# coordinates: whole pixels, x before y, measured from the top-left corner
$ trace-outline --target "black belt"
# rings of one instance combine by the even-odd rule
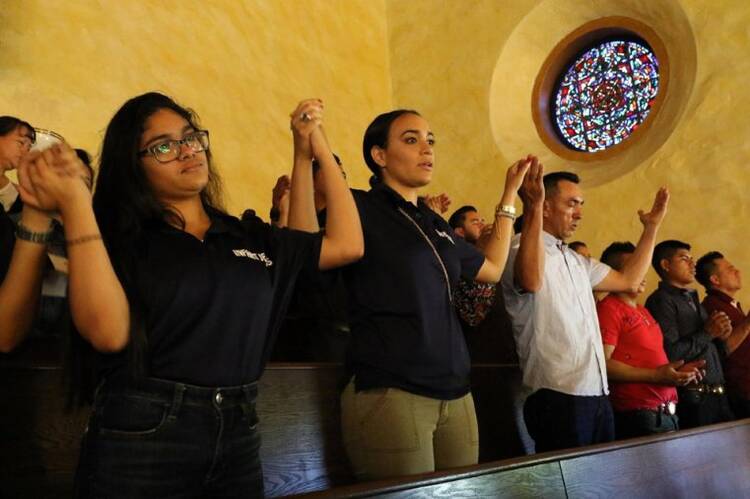
[[[656,414],[676,415],[677,402],[673,401],[669,401],[658,405],[659,406],[648,408],[642,408],[631,411],[622,411],[625,412],[631,413],[640,412],[646,412]]]
[[[686,385],[683,389],[700,394],[709,395],[707,394],[716,395],[723,395],[725,392],[725,388],[723,384],[702,384],[696,384]]]

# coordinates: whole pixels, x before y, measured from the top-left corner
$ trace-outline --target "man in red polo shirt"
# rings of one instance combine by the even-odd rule
[[[696,264],[696,278],[706,289],[706,297],[702,303],[709,314],[718,311],[726,313],[732,324],[732,333],[725,341],[727,357],[724,364],[729,393],[735,415],[739,418],[750,417],[750,340],[747,340],[750,330],[750,317],[746,316],[735,296],[742,286],[740,270],[735,267],[719,252],[713,251],[701,257]]]
[[[681,360],[670,363],[664,350],[661,329],[648,310],[636,301],[645,288],[645,280],[635,292],[611,293],[597,304],[597,308],[611,390],[610,397],[614,411],[616,437],[620,439],[679,430],[678,419],[676,414],[677,394],[675,386],[684,386],[701,378],[700,370],[705,360],[686,364]],[[621,269],[635,250],[635,246],[628,242],[615,242],[604,251],[601,261],[616,270]]]

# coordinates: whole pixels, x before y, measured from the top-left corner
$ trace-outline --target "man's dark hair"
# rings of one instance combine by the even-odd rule
[[[543,180],[545,191],[545,197],[548,198],[556,195],[559,191],[558,185],[560,181],[568,181],[576,184],[580,184],[580,179],[577,174],[570,172],[562,171],[560,172],[554,172],[544,175]]]
[[[0,136],[5,136],[11,133],[20,127],[25,128],[27,132],[25,135],[34,143],[36,138],[35,130],[28,122],[12,116],[0,116]]]
[[[466,205],[457,209],[450,217],[448,221],[449,225],[454,229],[462,227],[466,219],[466,214],[470,212],[475,212],[477,211],[475,207],[470,205]]]
[[[623,255],[635,253],[634,252],[636,248],[629,240],[624,242],[613,242],[603,251],[601,258],[601,262],[606,264],[615,270],[621,271],[623,267]]]
[[[320,165],[317,159],[313,159],[312,162],[312,167],[313,175],[314,175],[319,171],[320,167]],[[339,157],[334,153],[333,152],[333,156],[338,166],[339,166],[343,165]]]
[[[696,263],[696,279],[707,291],[711,289],[712,286],[709,278],[716,273],[717,269],[716,260],[722,259],[724,258],[723,254],[717,251],[712,251],[700,257]]]
[[[582,241],[575,241],[570,243],[569,242],[568,247],[572,250],[576,252],[578,248],[588,246]]]
[[[664,278],[664,272],[660,265],[660,262],[665,259],[669,260],[680,249],[690,250],[691,246],[684,242],[677,240],[665,240],[655,246],[652,258],[652,266],[660,278]]]

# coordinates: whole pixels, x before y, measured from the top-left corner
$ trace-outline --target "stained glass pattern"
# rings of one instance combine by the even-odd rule
[[[572,64],[563,77],[556,92],[554,103],[555,120],[561,136],[570,147],[580,151],[597,152],[620,143],[633,133],[647,117],[659,89],[659,64],[653,52],[643,44],[633,41],[617,40],[603,43],[587,51]]]

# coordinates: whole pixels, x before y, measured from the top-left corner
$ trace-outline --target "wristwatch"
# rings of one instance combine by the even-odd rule
[[[52,238],[53,231],[51,230],[44,232],[36,232],[32,231],[19,222],[16,229],[16,236],[18,239],[38,244],[46,244],[50,242]]]

